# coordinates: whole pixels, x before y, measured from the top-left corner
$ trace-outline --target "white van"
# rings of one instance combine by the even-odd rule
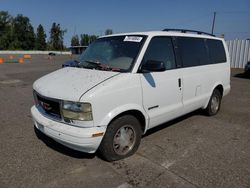
[[[141,137],[149,129],[195,110],[204,109],[208,115],[214,115],[219,111],[222,97],[230,92],[230,65],[228,51],[224,40],[206,33],[187,30],[177,30],[167,29],[162,31],[119,34],[101,37],[91,44],[80,57],[78,67],[62,68],[39,79],[33,84],[35,104],[31,109],[32,116],[34,121],[35,128],[69,148],[89,153],[99,152],[103,158],[109,161],[125,158],[135,153],[140,143]]]

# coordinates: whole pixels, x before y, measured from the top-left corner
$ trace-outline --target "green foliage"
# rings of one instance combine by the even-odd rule
[[[64,35],[66,31],[67,30],[62,30],[60,24],[58,24],[54,22],[52,25],[50,32],[49,49],[50,50],[64,50],[63,39]]]
[[[54,50],[64,50],[65,48],[63,44],[63,38],[66,31],[61,29],[60,24],[53,23],[50,32],[50,38],[48,46],[46,43],[46,35],[43,27],[41,24],[38,26],[36,34],[34,32],[33,26],[32,26],[28,17],[21,15],[23,14],[19,14],[15,17],[12,17],[8,12],[4,11],[0,11],[0,50],[31,50],[35,49],[40,50],[47,50],[45,49]]]
[[[13,19],[12,24],[13,30],[12,34],[13,40],[10,45],[10,48],[17,49],[29,50],[34,49],[35,45],[35,36],[33,27],[30,22],[29,18],[24,16],[20,14],[19,14]]]
[[[80,45],[79,40],[79,39],[78,35],[74,35],[71,40],[71,46],[79,46]]]
[[[89,44],[89,35],[87,34],[81,34],[80,37],[81,38],[80,42],[81,46],[88,46]]]
[[[11,41],[12,36],[11,35],[11,23],[12,17],[7,13],[9,12],[4,11],[0,11],[0,50],[4,49],[8,49],[9,45]]]
[[[95,41],[98,37],[95,35],[90,35],[89,38],[89,44],[90,44]]]
[[[46,42],[46,35],[43,27],[40,23],[39,26],[37,28],[36,38],[35,49],[38,50],[46,50],[47,45]]]
[[[61,29],[61,25],[54,22],[50,30],[50,35],[48,43],[46,45],[46,35],[43,26],[40,24],[37,29],[36,34],[34,32],[33,26],[32,26],[28,17],[21,15],[23,14],[19,14],[15,17],[13,17],[6,11],[0,11],[0,50],[34,50],[32,49],[41,50],[64,50],[66,49],[63,43],[64,35],[67,30]],[[79,46],[77,45],[87,46],[99,37],[95,35],[81,34],[80,37],[80,42],[78,35],[73,36],[71,40],[71,46]],[[108,29],[105,31],[105,35],[109,35],[113,33],[112,29]]]
[[[105,34],[105,35],[109,35],[113,34],[113,30],[111,29],[106,29]]]
[[[9,49],[12,50],[20,49],[21,50],[27,50],[34,49],[35,39],[34,29],[33,28],[28,17],[26,17],[20,14],[13,18],[5,11],[0,11],[0,49],[5,50]]]
[[[97,39],[99,37],[95,35],[81,34],[80,37],[81,37],[80,44],[83,46],[87,46]]]
[[[0,36],[1,36],[6,33],[6,30],[10,29],[10,25],[12,17],[11,19],[11,17],[8,13],[7,11],[0,11]]]

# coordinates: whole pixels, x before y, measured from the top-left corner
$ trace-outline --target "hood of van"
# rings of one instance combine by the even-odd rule
[[[119,74],[118,72],[104,71],[88,69],[68,67],[69,68],[63,68],[42,77],[36,81],[35,81],[33,85],[33,89],[40,94],[47,97],[58,99],[73,101],[79,101],[80,97],[86,92],[100,83],[115,76]]]

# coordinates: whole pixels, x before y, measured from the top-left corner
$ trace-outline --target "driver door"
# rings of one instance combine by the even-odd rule
[[[183,105],[182,100],[182,77],[180,69],[176,69],[176,63],[172,40],[171,37],[166,37],[154,37],[152,38],[146,51],[143,58],[142,65],[148,63],[158,61],[164,63],[165,69],[158,72],[154,72],[142,73],[140,75],[142,87],[143,97],[143,105],[145,110],[149,116],[149,128],[151,128],[165,122],[175,118],[181,114]]]

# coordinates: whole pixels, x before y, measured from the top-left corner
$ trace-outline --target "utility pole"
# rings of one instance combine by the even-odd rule
[[[212,28],[212,32],[210,33],[214,34],[214,28],[216,16],[216,12],[214,12],[213,19]]]

